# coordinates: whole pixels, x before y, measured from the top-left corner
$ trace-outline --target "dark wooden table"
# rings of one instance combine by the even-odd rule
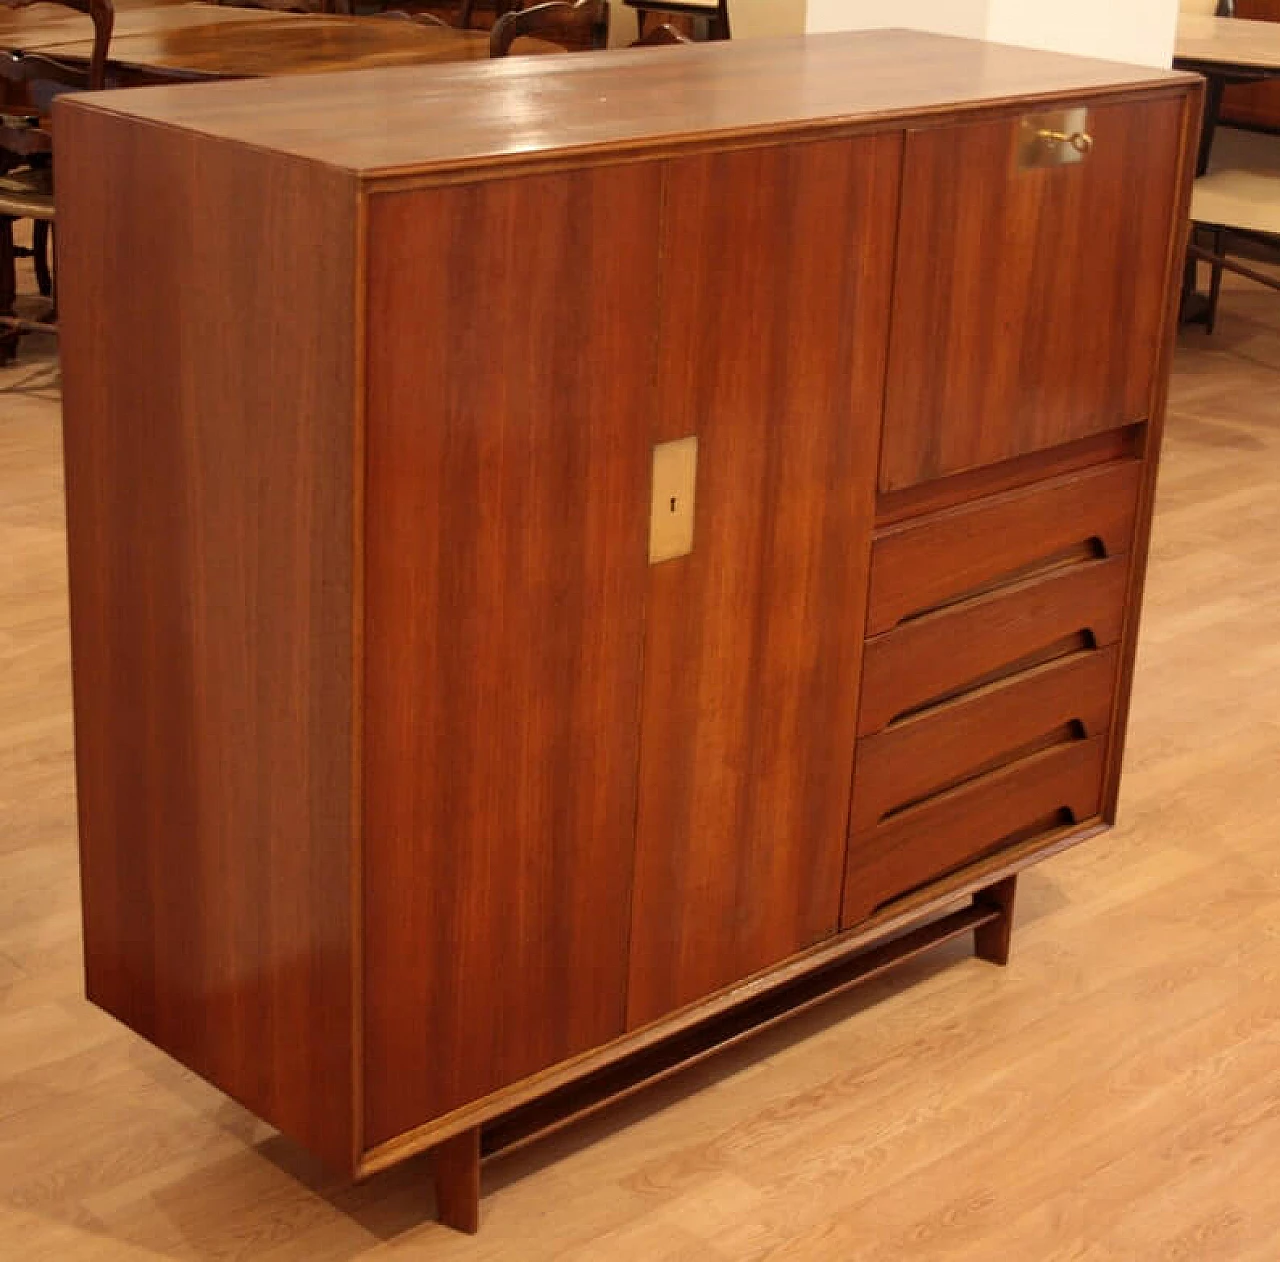
[[[1234,18],[1207,17],[1187,15],[1179,19],[1175,48],[1175,66],[1203,74],[1207,80],[1204,116],[1197,167],[1199,175],[1205,172],[1220,111],[1223,92],[1228,84],[1258,82],[1280,77],[1280,23]]]
[[[488,34],[435,27],[383,18],[293,14],[201,4],[158,4],[119,10],[110,49],[109,66],[119,84],[130,84],[154,79],[239,79],[406,65],[461,62],[488,58]],[[48,10],[50,16],[0,24],[0,46],[27,52],[39,52],[68,61],[88,60],[92,45],[88,20]]]

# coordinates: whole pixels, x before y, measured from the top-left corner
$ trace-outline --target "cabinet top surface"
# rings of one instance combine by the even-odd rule
[[[407,67],[310,76],[117,90],[59,99],[56,109],[103,111],[317,162],[367,177],[389,177],[603,150],[632,150],[740,135],[768,135],[964,112],[1005,101],[1039,101],[1113,90],[1186,86],[1195,76],[904,30],[886,30],[545,57],[530,57],[443,67]]]

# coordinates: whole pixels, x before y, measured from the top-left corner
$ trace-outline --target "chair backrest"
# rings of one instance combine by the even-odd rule
[[[694,42],[690,38],[668,23],[663,23],[650,29],[643,35],[631,43],[630,47],[667,46],[688,45]]]
[[[570,50],[603,49],[608,43],[609,7],[607,0],[551,0],[531,7],[509,12],[498,18],[491,32],[490,57],[507,56],[517,38],[530,37],[557,44]]]
[[[350,7],[340,8],[336,3],[331,5],[330,0],[214,0],[220,7],[240,7],[306,15],[329,12],[342,13],[350,13]]]
[[[1228,17],[1234,16],[1234,0],[1180,0],[1180,13],[1194,15]]]
[[[385,10],[375,16],[382,18],[406,21],[433,28],[452,29],[449,23],[437,15],[429,12],[408,13],[402,10]]]
[[[38,0],[42,3],[54,4],[90,16],[94,30],[94,42],[87,72],[53,59],[30,54],[8,53],[5,57],[6,64],[0,72],[0,76],[12,82],[28,83],[42,77],[70,88],[102,89],[105,85],[107,56],[114,22],[113,0]],[[37,0],[0,0],[0,8],[18,9],[37,2]]]

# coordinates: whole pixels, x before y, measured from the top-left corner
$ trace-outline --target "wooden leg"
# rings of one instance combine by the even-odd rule
[[[1209,295],[1209,302],[1206,319],[1206,335],[1214,332],[1224,268],[1216,261],[1211,267],[1211,279]],[[1226,231],[1218,226],[1213,233],[1213,252],[1219,260],[1224,256],[1226,247]]]
[[[14,220],[0,217],[0,316],[12,316],[16,289],[16,266],[14,254],[13,227]],[[0,328],[0,364],[7,363],[13,356],[17,341],[17,332],[11,329]]]
[[[46,297],[51,297],[53,292],[52,276],[50,266],[50,222],[46,220],[36,220],[33,226],[33,255],[35,272],[39,293]]]
[[[480,1131],[478,1126],[449,1139],[431,1151],[439,1220],[442,1224],[467,1234],[476,1234],[479,1225],[480,1175]]]
[[[975,929],[975,953],[978,958],[1002,966],[1008,963],[1012,931],[1017,877],[1014,875],[974,895],[975,905],[993,907],[1000,912],[999,918]]]

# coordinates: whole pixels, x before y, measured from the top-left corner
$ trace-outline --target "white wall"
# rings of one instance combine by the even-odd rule
[[[980,38],[984,36],[990,0],[808,0],[808,27],[809,32],[902,27]]]
[[[808,0],[808,31],[821,31],[898,26],[985,38],[995,41],[1070,52],[1113,60],[1168,66],[1171,60],[1179,0],[889,0]]]
[[[1168,66],[1172,60],[1179,0],[993,0],[989,0],[987,38],[996,41],[1058,50],[1114,60]]]
[[[730,0],[730,21],[733,38],[745,38],[800,34],[806,30],[806,0]]]

